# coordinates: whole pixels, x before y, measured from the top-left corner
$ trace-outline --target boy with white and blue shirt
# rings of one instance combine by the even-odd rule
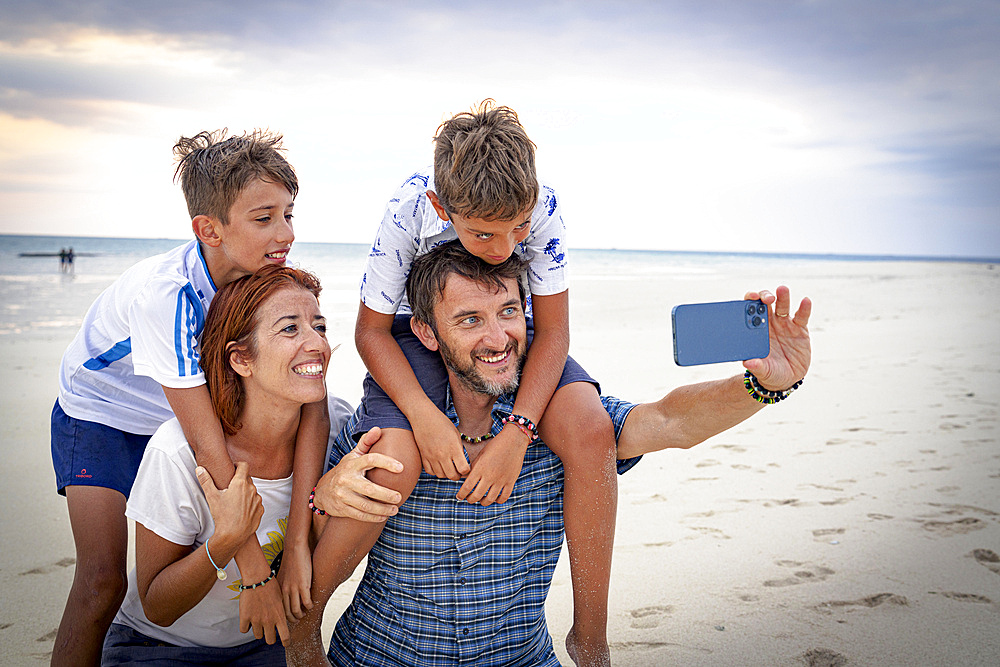
[[[58,408],[77,419],[103,424],[128,433],[149,434],[174,416],[161,387],[194,387],[204,383],[204,375],[198,363],[198,340],[208,307],[216,290],[196,239],[166,253],[143,260],[129,269],[103,293],[87,312],[79,332],[65,352],[60,369]],[[107,467],[91,466],[84,474],[70,461],[56,462],[57,488],[62,492],[83,474],[128,496],[132,479],[114,477],[114,461],[107,461]],[[54,450],[54,455],[73,454]]]
[[[487,100],[471,112],[457,114],[439,127],[435,139],[434,168],[413,174],[390,200],[369,256],[361,284],[361,299],[355,336],[358,350],[369,372],[364,384],[363,409],[354,437],[376,426],[383,428],[381,438],[417,448],[425,472],[452,480],[465,479],[456,497],[484,505],[506,501],[518,476],[528,444],[540,434],[565,467],[565,521],[574,593],[574,624],[571,632],[577,639],[585,665],[607,663],[607,604],[617,498],[614,428],[601,403],[597,383],[568,355],[569,329],[566,234],[558,196],[552,188],[539,183],[535,172],[534,147],[514,111]],[[500,264],[516,253],[530,263],[522,279],[529,291],[532,339],[514,411],[515,420],[502,429],[473,465],[466,460],[458,431],[443,412],[447,374],[440,358],[424,349],[410,331],[408,308],[403,296],[406,278],[414,258],[452,239],[489,264]],[[501,364],[510,350],[479,350],[482,360]]]
[[[58,492],[66,496],[76,549],[76,572],[54,645],[53,665],[98,665],[106,632],[125,595],[127,536],[125,504],[150,435],[164,422],[176,415],[198,459],[220,488],[227,486],[235,470],[224,443],[222,427],[211,402],[199,362],[199,341],[207,309],[218,288],[263,266],[284,263],[294,239],[291,220],[298,183],[294,170],[281,154],[281,136],[259,131],[238,137],[206,132],[180,140],[173,149],[196,240],[133,266],[94,301],[61,363],[59,397],[52,411],[52,452]],[[308,593],[311,565],[308,538],[310,518],[306,504],[309,490],[321,471],[329,425],[325,402],[304,407],[296,456],[296,496],[304,509],[291,512],[288,543],[292,566],[284,573]],[[275,585],[259,587],[240,598],[241,621],[271,643],[288,635],[281,590]],[[271,567],[256,541],[250,539],[235,558],[248,582],[266,579]]]
[[[405,315],[411,312],[405,294],[405,281],[413,259],[444,243],[458,239],[458,235],[450,221],[441,218],[427,196],[427,192],[435,189],[432,165],[409,176],[389,201],[375,241],[370,251],[361,283],[361,302],[369,308],[381,312]],[[532,212],[528,235],[514,247],[513,253],[530,263],[526,277],[531,295],[559,294],[568,288],[568,267],[565,240],[566,230],[558,197],[552,187],[540,183],[540,196]],[[528,315],[532,312],[529,298]]]

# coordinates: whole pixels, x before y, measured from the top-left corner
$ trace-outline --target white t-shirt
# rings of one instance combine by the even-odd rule
[[[414,258],[442,244],[458,238],[450,222],[441,219],[427,197],[427,190],[434,190],[433,168],[428,167],[406,180],[389,201],[375,241],[370,251],[360,286],[361,300],[368,308],[384,314],[411,313],[405,297],[405,282]],[[531,262],[526,277],[529,293],[542,296],[562,293],[568,288],[565,229],[557,196],[551,187],[540,184],[539,198],[532,213],[530,231],[524,241],[516,246],[515,253]]]
[[[199,343],[207,310],[216,290],[196,239],[166,253],[143,260],[129,269],[97,298],[88,311],[79,332],[64,354],[61,365],[59,403],[66,414],[77,419],[99,423],[130,433],[152,434],[160,424],[173,417],[161,387],[184,388],[202,385],[205,380],[199,364]]]
[[[171,419],[163,424],[149,441],[127,504],[126,515],[156,534],[176,544],[198,547],[214,534],[214,523],[206,500],[195,473],[196,461],[177,420]],[[228,576],[225,581],[216,580],[210,592],[194,607],[168,627],[156,626],[146,618],[139,598],[135,569],[129,573],[126,597],[114,621],[131,627],[148,636],[180,646],[231,647],[254,640],[252,632],[239,632],[239,570],[234,560],[224,566]],[[269,563],[283,547],[292,489],[292,476],[277,480],[251,478],[262,500],[264,513],[256,534]],[[328,398],[332,433],[337,435],[353,411],[348,402],[332,396]]]

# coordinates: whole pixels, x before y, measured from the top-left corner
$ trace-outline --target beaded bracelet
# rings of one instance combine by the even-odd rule
[[[322,516],[327,515],[327,512],[315,506],[314,499],[317,487],[315,485],[309,497],[308,504],[309,508],[316,514]]]
[[[761,386],[757,378],[748,370],[744,374],[744,384],[750,397],[762,404],[769,405],[779,402],[785,399],[795,390],[803,384],[803,380],[799,380],[787,389],[778,391],[769,390]]]
[[[228,576],[225,570],[217,565],[211,555],[208,546],[208,540],[204,543],[206,553],[211,564],[216,570],[217,578],[221,581],[225,581],[228,577]]]
[[[257,583],[248,586],[241,584],[237,585],[240,592],[247,590],[252,590],[256,588],[260,587],[264,585],[273,579],[276,575],[276,571],[271,568],[270,575],[263,580]]]
[[[464,442],[472,444],[476,444],[492,439],[494,436],[491,432],[481,436],[472,437],[460,432],[460,437]]]
[[[539,437],[536,425],[529,418],[519,415],[511,414],[502,418],[501,422],[505,423],[512,423],[524,432],[528,437],[530,442],[535,440]]]

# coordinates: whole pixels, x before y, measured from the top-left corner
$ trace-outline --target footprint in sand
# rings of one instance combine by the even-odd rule
[[[58,571],[60,569],[72,566],[76,563],[75,558],[71,557],[66,557],[52,564],[37,567],[27,571],[19,573],[19,576],[32,575],[38,575],[47,574]]]
[[[715,528],[702,526],[694,526],[689,529],[699,532],[699,533],[720,539],[730,539],[732,538],[720,530]]]
[[[992,604],[992,600],[990,598],[980,595],[967,593],[953,592],[946,592],[930,591],[931,594],[941,595],[941,596],[963,602],[967,602],[983,604]]]
[[[1000,574],[1000,556],[995,552],[989,549],[976,548],[968,555],[973,557],[976,561],[991,571],[996,574]]]
[[[652,606],[631,610],[629,614],[631,618],[631,628],[648,629],[658,627],[667,615],[673,612],[673,607],[668,605]]]
[[[909,600],[903,596],[890,593],[881,593],[856,600],[840,600],[828,601],[814,606],[813,609],[822,613],[829,614],[838,609],[853,607],[872,608],[878,607],[884,604],[892,606],[909,606]]]
[[[975,517],[967,517],[953,521],[934,521],[930,520],[921,522],[924,529],[942,536],[949,536],[968,533],[975,530],[979,530],[986,527],[985,522]]]
[[[813,648],[800,657],[808,667],[842,667],[848,664],[848,660],[845,656],[829,649],[821,648]]]
[[[831,528],[829,529],[819,529],[811,531],[815,540],[819,542],[830,542],[833,537],[836,536],[843,535],[847,530],[843,528]]]
[[[784,587],[825,580],[829,576],[836,572],[826,567],[786,560],[782,560],[775,562],[777,566],[789,568],[797,568],[790,577],[768,580],[762,584],[766,587]]]

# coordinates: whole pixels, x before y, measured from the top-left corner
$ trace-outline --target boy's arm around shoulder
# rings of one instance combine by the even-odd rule
[[[544,411],[558,384],[567,360],[570,340],[569,327],[569,308],[568,289],[556,294],[542,296],[532,295],[534,337],[525,362],[514,408],[515,413],[530,417],[536,424],[542,419]]]
[[[312,554],[309,543],[312,515],[308,505],[309,496],[323,472],[324,459],[330,434],[330,418],[327,399],[325,396],[322,401],[303,405],[296,439],[293,468],[293,486],[281,572],[279,578],[287,618],[301,618],[304,608],[311,609]]]
[[[194,451],[197,462],[208,470],[216,484],[221,488],[227,487],[235,472],[235,467],[227,451],[222,426],[212,404],[207,385],[203,384],[194,387],[180,388],[163,387],[164,394],[185,435],[187,441]]]
[[[362,302],[359,307],[355,338],[359,353],[372,377],[407,418],[425,471],[440,478],[458,479],[470,471],[457,430],[451,422],[426,395],[403,352],[391,332],[394,315],[375,312]]]

